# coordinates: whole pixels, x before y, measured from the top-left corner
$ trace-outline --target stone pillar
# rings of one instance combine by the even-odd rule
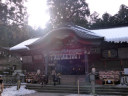
[[[90,75],[91,87],[91,92],[94,96],[95,94],[95,77],[96,69],[94,68],[92,68],[92,71]]]

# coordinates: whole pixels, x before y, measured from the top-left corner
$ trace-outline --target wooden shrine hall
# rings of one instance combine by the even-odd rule
[[[97,31],[99,32],[102,30],[88,30],[85,28],[76,25],[70,24],[63,24],[58,26],[43,36],[37,38],[33,38],[25,41],[17,45],[10,48],[10,52],[14,54],[16,54],[22,57],[22,70],[26,71],[27,72],[37,72],[37,70],[40,70],[42,74],[52,75],[51,74],[52,70],[54,70],[58,73],[61,73],[64,78],[62,82],[70,82],[68,83],[75,82],[75,84],[78,78],[81,82],[85,82],[85,75],[89,75],[87,74],[91,72],[92,67],[95,67],[97,72],[101,73],[100,79],[106,78],[103,71],[118,71],[117,74],[118,74],[117,78],[119,78],[119,71],[123,71],[123,68],[127,67],[128,64],[124,64],[128,61],[128,59],[126,56],[122,55],[124,52],[128,52],[126,48],[127,48],[127,41],[124,45],[124,43],[114,43],[106,40],[106,36],[97,33]],[[111,75],[108,77],[112,77]],[[122,50],[125,49],[125,51]]]
[[[11,48],[10,49],[11,52],[19,54],[22,58],[23,62],[22,69],[28,71],[28,72],[36,71],[39,69],[44,73],[49,75],[52,70],[56,70],[56,72],[58,72],[64,75],[84,75],[84,74],[89,72],[92,66],[93,62],[97,62],[100,57],[100,45],[104,38],[95,34],[89,30],[86,29],[82,27],[74,25],[61,25],[49,32],[45,35],[41,37],[37,38],[30,39],[19,44]],[[95,56],[97,58],[92,58]],[[87,63],[90,62],[91,62],[91,64]],[[25,46],[20,46],[23,45]]]

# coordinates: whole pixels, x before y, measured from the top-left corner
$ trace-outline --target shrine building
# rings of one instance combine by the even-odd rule
[[[90,70],[92,64],[98,62],[98,59],[100,59],[100,45],[104,39],[103,37],[99,36],[92,32],[91,31],[79,26],[73,25],[61,25],[49,32],[45,35],[41,37],[37,38],[33,38],[25,41],[11,48],[10,49],[11,52],[14,52],[18,54],[22,57],[23,61],[23,65],[22,66],[23,70],[30,71],[35,71],[39,69],[46,74],[48,74],[50,71],[55,69],[58,73],[59,72],[64,75],[84,75],[87,71],[87,74]],[[89,61],[91,64],[91,65],[88,63]]]
[[[72,76],[76,76],[84,82],[85,80],[85,75],[86,75],[91,72],[92,67],[95,67],[97,72],[106,71],[123,71],[123,68],[128,67],[128,55],[124,55],[123,53],[128,53],[127,48],[128,46],[127,41],[121,41],[123,42],[118,41],[117,42],[118,38],[112,40],[113,37],[108,39],[106,34],[102,34],[102,32],[106,32],[107,33],[105,29],[99,30],[89,30],[85,28],[76,25],[70,24],[68,25],[64,24],[55,28],[43,36],[41,36],[37,38],[32,38],[10,48],[10,52],[14,54],[16,54],[22,57],[22,70],[26,71],[27,72],[37,72],[37,70],[41,70],[41,73],[50,75],[52,71],[52,70],[56,70],[57,73],[61,73],[63,76],[67,76],[67,78],[71,78],[69,77],[76,78]],[[104,77],[99,78],[103,80]],[[74,79],[70,80],[73,82]]]

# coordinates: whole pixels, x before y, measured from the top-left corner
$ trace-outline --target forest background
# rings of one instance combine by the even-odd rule
[[[117,27],[128,26],[128,6],[124,5],[125,4],[120,5],[120,7],[116,14],[112,15],[108,14],[110,13],[105,13],[100,17],[99,18],[99,13],[95,12],[91,14],[90,12],[89,5],[84,1],[86,0],[47,0],[47,4],[49,7],[50,19],[48,23],[47,21],[46,28],[43,29],[39,27],[36,29],[35,29],[28,25],[28,18],[27,7],[23,4],[28,1],[24,0],[6,0],[6,2],[2,3],[4,2],[0,1],[0,46],[3,47],[11,47],[25,40],[36,37],[41,36],[42,36],[48,32],[53,28],[59,24],[67,22],[73,23],[80,26],[84,27],[91,30],[93,29],[97,29],[110,28]]]

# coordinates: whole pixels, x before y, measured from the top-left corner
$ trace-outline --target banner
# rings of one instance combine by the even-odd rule
[[[73,59],[80,59],[80,55],[82,54],[58,54],[56,55],[51,55],[49,56],[50,60],[60,60]]]
[[[55,54],[83,54],[84,53],[84,49],[64,49],[60,50],[54,50],[49,52],[49,54],[52,54],[50,55]]]

